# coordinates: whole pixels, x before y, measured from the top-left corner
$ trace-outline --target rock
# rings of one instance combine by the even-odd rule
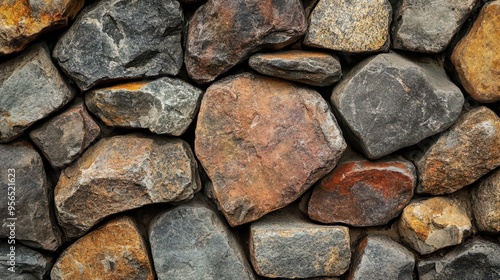
[[[45,279],[52,265],[52,258],[49,256],[31,249],[20,244],[10,245],[7,242],[0,244],[0,279],[7,280],[26,280]],[[15,262],[14,273],[8,270],[12,266],[9,264],[12,253],[11,246],[15,246]]]
[[[463,114],[457,122],[447,131],[443,134],[426,150],[421,155],[414,160],[417,167],[419,176],[419,183],[416,190],[419,193],[423,193],[435,195],[454,192],[472,183],[487,173],[500,165],[500,118],[492,111],[485,107],[480,107],[471,110]]]
[[[69,21],[72,20],[83,6],[85,1],[81,0],[46,1],[38,0],[5,0],[0,3],[0,55],[10,54],[22,50],[32,41],[42,34],[48,31],[67,26]]]
[[[500,101],[500,73],[499,69],[500,53],[497,49],[500,49],[500,1],[492,1],[484,5],[471,30],[460,41],[453,51],[451,59],[460,80],[463,86],[470,95],[476,100],[480,102],[489,103]]]
[[[413,272],[415,265],[415,257],[410,251],[400,244],[387,237],[381,236],[367,236],[359,243],[354,254],[348,280],[362,280],[366,279],[379,280],[393,279],[408,280],[413,280]]]
[[[184,133],[193,120],[197,112],[203,91],[179,79],[164,77],[153,81],[135,82],[94,90],[86,95],[86,103],[90,111],[100,118],[109,126],[117,126],[131,128],[146,128],[155,133],[179,136]]]
[[[425,53],[439,53],[444,51],[454,36],[478,4],[479,0],[468,0],[436,1],[426,0],[422,1],[402,0],[397,3],[394,14],[395,21],[392,32],[394,43],[394,48]]]
[[[308,204],[308,215],[311,219],[324,223],[342,223],[357,227],[362,226],[371,226],[384,225],[397,216],[410,201],[413,196],[413,192],[417,179],[415,168],[408,160],[394,158],[372,162],[365,159],[350,159],[340,163],[330,174],[325,177],[315,186]]]
[[[55,203],[59,223],[70,238],[79,237],[94,225],[109,215],[143,206],[148,204],[164,202],[176,202],[191,199],[201,186],[195,159],[188,144],[181,140],[161,137],[149,137],[131,134],[102,139],[86,151],[82,157],[62,172],[55,190]]]
[[[354,0],[350,1],[336,0],[320,0],[310,15],[310,21],[309,28],[304,40],[304,43],[309,46],[329,49],[342,52],[357,53],[388,51],[390,46],[390,38],[389,29],[392,19],[392,9],[388,0]]]
[[[478,185],[471,188],[472,206],[473,211],[476,224],[479,230],[492,233],[500,233],[500,169],[497,169],[490,175],[482,180]]]
[[[235,1],[231,0],[209,0],[205,5],[201,6],[190,20],[187,35],[185,62],[189,76],[198,83],[209,83],[226,71],[246,58],[251,54],[265,47],[279,49],[299,39],[307,31],[307,24],[303,7],[300,0],[283,0],[278,2],[272,1],[246,0]]]
[[[253,221],[272,211],[282,208],[298,198],[315,182],[332,170],[344,150],[346,145],[336,121],[327,104],[318,93],[313,90],[284,81],[246,73],[229,77],[213,84],[208,88],[203,98],[196,128],[195,150],[197,156],[212,182],[213,195],[220,209],[230,224],[234,226]]]
[[[251,261],[256,272],[261,276],[273,278],[305,278],[323,276],[340,276],[348,269],[351,258],[349,231],[347,227],[341,226],[330,226],[313,224],[293,213],[283,212],[285,213],[273,213],[258,221],[251,224],[249,242]]]
[[[306,18],[309,18],[314,8],[317,4],[319,0],[302,0],[303,5],[305,10]]]
[[[342,74],[340,62],[336,56],[322,52],[318,52],[294,50],[290,51],[285,51],[274,53],[264,53],[253,55],[249,60],[249,65],[259,73],[275,77],[307,84],[315,86],[329,86],[340,80]]]
[[[183,13],[177,0],[146,0],[127,2],[120,0],[102,0],[88,6],[84,9],[70,29],[60,38],[55,47],[53,54],[61,67],[77,84],[83,90],[87,90],[98,84],[117,80],[165,75],[177,75],[182,65],[183,59],[181,43],[181,39],[183,24]]]
[[[54,117],[35,130],[31,131],[30,138],[40,149],[53,166],[60,168],[70,163],[80,155],[100,134],[100,128],[88,113],[83,103],[78,103],[62,113]]]
[[[477,238],[471,240],[448,253],[443,257],[433,257],[429,259],[419,261],[418,265],[419,279],[423,280],[446,279],[481,280],[489,280],[498,279],[500,272],[500,245],[486,240],[482,238]]]
[[[14,240],[11,236],[15,236],[15,241],[17,246],[18,241],[32,247],[46,249],[44,250],[54,251],[60,246],[62,241],[61,234],[57,226],[51,207],[51,186],[46,175],[41,157],[31,145],[27,142],[15,142],[11,144],[0,144],[0,170],[2,175],[0,181],[0,190],[3,195],[0,198],[0,221],[2,226],[0,229],[0,238],[5,238],[10,240]],[[9,209],[8,203],[14,208]],[[13,235],[10,231],[14,231]]]
[[[104,225],[86,235],[75,242],[62,253],[52,269],[50,276],[52,280],[75,279],[154,279],[153,268],[149,259],[147,246],[135,222],[129,217],[124,216],[112,220]]]
[[[0,106],[0,143],[4,143],[13,140],[23,133],[32,124],[64,106],[73,98],[74,94],[52,62],[47,46],[44,44],[36,44],[17,56],[0,64]]]
[[[205,203],[200,200],[196,200],[181,205],[160,214],[151,221],[149,228],[149,237],[155,268],[159,280],[166,279],[255,279],[251,268],[247,261],[243,250],[238,243],[236,238],[222,219]]]
[[[459,88],[449,81],[442,67],[433,61],[427,60],[417,62],[409,60],[395,53],[388,53],[375,56],[367,59],[354,68],[333,90],[331,100],[351,136],[353,144],[358,146],[370,159],[377,159],[396,151],[404,147],[411,146],[428,137],[444,130],[451,126],[459,116],[464,102],[463,96]]]
[[[443,248],[461,243],[472,231],[472,224],[466,212],[455,200],[444,197],[435,197],[424,200],[412,202],[404,209],[399,221],[399,230],[402,240],[412,248],[423,255],[432,253]]]

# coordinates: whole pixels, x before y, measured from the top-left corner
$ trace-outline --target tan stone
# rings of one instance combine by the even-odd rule
[[[490,175],[482,180],[478,185],[471,188],[472,200],[472,207],[475,219],[476,225],[480,231],[484,231],[492,233],[500,233],[500,169],[497,169]]]

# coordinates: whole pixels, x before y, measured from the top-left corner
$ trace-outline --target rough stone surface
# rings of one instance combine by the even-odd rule
[[[95,90],[86,94],[86,104],[91,111],[100,118],[109,126],[116,126],[134,128],[146,128],[155,133],[179,136],[184,133],[193,120],[198,109],[202,94],[201,90],[179,79],[165,77],[153,81],[149,81],[129,83]]]
[[[10,144],[0,144],[0,190],[3,195],[0,198],[0,221],[2,226],[0,229],[0,238],[9,238],[13,221],[15,226],[15,237],[16,243],[19,241],[36,248],[41,248],[52,251],[56,250],[61,243],[61,235],[51,210],[51,186],[46,175],[41,157],[29,143],[25,142],[17,142]],[[8,209],[8,202],[15,201],[14,209]],[[14,196],[14,201],[8,198]],[[9,220],[9,218],[16,218],[16,220]]]
[[[500,165],[500,118],[492,111],[485,107],[478,107],[463,114],[460,118],[449,130],[444,133],[425,151],[414,160],[417,167],[419,176],[419,184],[416,191],[420,193],[425,193],[434,195],[454,192],[472,183],[490,171]]]
[[[285,81],[248,74],[242,74],[227,78],[210,86],[207,90],[202,101],[196,129],[195,149],[197,156],[213,183],[213,195],[221,210],[230,224],[234,226],[253,221],[272,211],[283,207],[295,200],[309,188],[312,184],[332,170],[345,149],[346,145],[334,117],[327,104],[317,92]]]
[[[400,0],[395,8],[394,15],[395,21],[392,32],[394,43],[394,48],[427,53],[438,53],[444,51],[450,42],[452,38],[469,16],[480,0],[440,0],[436,1],[430,0]]]
[[[331,98],[332,103],[341,116],[340,120],[345,124],[352,139],[352,143],[362,150],[371,159],[379,158],[405,147],[413,145],[430,136],[446,129],[453,124],[460,114],[464,100],[463,96],[459,88],[449,81],[443,68],[433,61],[425,60],[417,62],[411,61],[395,53],[376,55],[364,61],[357,66],[334,88]]]
[[[199,190],[201,184],[198,173],[197,164],[187,143],[179,139],[171,139],[163,137],[148,137],[133,134],[102,139],[86,151],[81,158],[62,172],[55,190],[55,201],[59,223],[65,231],[68,237],[79,237],[99,221],[109,215],[153,203],[183,201],[192,198],[195,192]]]
[[[147,77],[167,74],[172,75],[177,75],[182,65],[183,59],[181,43],[181,37],[183,22],[183,15],[179,3],[175,0],[143,0],[137,1],[109,0],[102,0],[90,5],[85,8],[71,27],[61,38],[56,45],[53,53],[54,57],[62,68],[77,84],[82,90],[86,90],[97,84],[114,80]]]
[[[49,120],[39,128],[33,130],[30,134],[31,139],[40,149],[53,166],[60,168],[70,163],[80,155],[100,134],[101,130],[97,124],[88,113],[83,103],[80,103],[73,106],[64,112],[56,116]]]
[[[484,6],[470,31],[461,40],[452,52],[451,60],[462,84],[468,93],[476,100],[480,102],[488,103],[500,101],[500,52],[497,50],[500,49],[500,1],[491,1]]]
[[[500,275],[500,245],[481,238],[476,238],[460,246],[448,253],[443,257],[435,257],[425,260],[420,260],[418,264],[419,280],[451,279],[472,280],[491,280],[498,279]]]
[[[478,185],[471,188],[472,206],[476,225],[480,231],[484,231],[494,233],[500,233],[500,169],[497,169],[494,173],[483,179]]]
[[[274,53],[265,53],[253,55],[249,60],[249,65],[259,73],[288,80],[299,82],[315,86],[326,86],[331,85],[341,79],[341,66],[337,57],[328,53],[308,51],[293,50]]]
[[[212,82],[215,78],[243,60],[249,55],[265,47],[276,48],[281,48],[300,38],[306,32],[307,28],[305,13],[300,0],[265,1],[255,0],[209,0],[206,4],[199,8],[191,19],[188,26],[185,60],[187,70],[190,77],[197,82],[204,83]]]
[[[0,244],[0,279],[5,280],[30,280],[45,279],[44,276],[46,276],[50,270],[52,263],[52,258],[49,256],[41,253],[19,244],[15,244],[15,272],[13,273],[7,269],[11,267],[8,263],[11,257],[7,255],[13,253],[10,249],[11,245],[4,243]]]
[[[353,0],[349,1],[339,0],[320,0],[310,15],[310,22],[308,31],[304,40],[304,43],[309,46],[329,49],[337,51],[357,53],[370,52],[387,51],[390,46],[390,38],[389,29],[392,18],[392,9],[388,0]]]
[[[52,280],[73,279],[77,280],[96,279],[141,279],[154,280],[153,269],[148,254],[148,249],[135,222],[130,217],[121,217],[113,220],[86,235],[74,243],[63,252],[52,269],[50,275]]]
[[[399,230],[402,240],[415,250],[421,254],[428,254],[443,248],[461,243],[472,231],[472,224],[465,210],[453,199],[442,197],[435,197],[424,200],[410,203],[404,210],[399,221]]]
[[[217,214],[201,200],[196,199],[188,203],[178,206],[159,215],[150,223],[149,236],[155,268],[159,280],[168,279],[243,279],[255,279],[252,271],[243,251],[235,237],[226,224]]]
[[[73,98],[74,94],[51,61],[51,57],[45,44],[38,44],[33,46],[17,56],[0,64],[0,142],[3,143],[13,140],[25,131],[29,126],[65,105]]]

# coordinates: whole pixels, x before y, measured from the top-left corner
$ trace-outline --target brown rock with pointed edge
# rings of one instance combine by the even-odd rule
[[[480,231],[484,231],[492,233],[500,233],[500,169],[498,169],[481,181],[478,185],[471,188],[472,206],[476,225]]]
[[[55,280],[70,279],[80,280],[93,279],[146,279],[150,280],[154,279],[153,269],[148,254],[147,246],[136,224],[131,218],[125,216],[114,219],[78,240],[65,250],[54,265],[51,272],[51,279]]]
[[[345,149],[346,145],[335,118],[324,99],[313,90],[284,81],[246,73],[229,77],[211,85],[207,90],[202,101],[196,130],[195,149],[198,158],[212,181],[212,193],[222,212],[232,226],[243,224],[257,219],[270,212],[283,207],[295,200],[309,188],[312,184],[332,170]]]

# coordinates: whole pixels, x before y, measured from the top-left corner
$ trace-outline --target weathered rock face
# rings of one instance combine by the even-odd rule
[[[409,202],[412,197],[417,180],[415,168],[410,162],[403,159],[390,159],[372,162],[364,159],[355,159],[339,163],[335,169],[315,186],[308,204],[308,216],[312,219],[324,223],[342,223],[354,226],[373,226],[386,224],[392,219],[396,217]]]
[[[500,73],[499,69],[500,53],[498,50],[500,47],[500,0],[488,2],[482,9],[472,28],[466,36],[462,38],[452,53],[451,60],[454,66],[462,84],[468,93],[476,100],[480,102],[488,103],[500,101]]]
[[[443,69],[432,61],[413,62],[395,53],[376,55],[366,60],[356,67],[334,88],[331,98],[332,102],[352,136],[353,144],[357,144],[370,159],[375,159],[387,155],[404,147],[413,145],[430,136],[446,129],[453,124],[460,114],[464,100],[463,96],[459,88],[449,81]]]
[[[307,31],[307,24],[303,8],[300,0],[283,0],[278,2],[272,1],[246,0],[235,1],[231,0],[209,0],[206,4],[199,8],[190,21],[187,33],[187,38],[185,58],[185,63],[189,76],[198,83],[212,82],[215,78],[246,58],[250,54],[259,50],[264,47],[281,48],[301,37]]]
[[[208,88],[202,101],[196,130],[195,149],[197,156],[213,183],[213,196],[230,224],[234,226],[253,221],[272,211],[283,207],[295,200],[315,182],[332,170],[346,146],[334,117],[323,98],[315,91],[280,80],[248,74],[243,74],[228,78],[213,84]]]
[[[32,0],[5,0],[0,3],[0,55],[8,54],[22,50],[32,41],[41,34],[47,31],[67,26],[69,20],[74,18],[84,4],[85,0],[70,0],[54,1]]]
[[[33,46],[14,58],[10,60],[0,63],[0,85],[0,142],[3,143],[13,140],[24,132],[29,126],[65,105],[73,98],[74,94],[51,61],[51,57],[45,44],[38,44]]]
[[[188,203],[183,204],[165,212],[154,218],[149,227],[149,236],[155,268],[159,280],[168,279],[255,279],[252,271],[245,257],[243,250],[237,242],[235,237],[223,220],[203,202],[196,199]]]
[[[454,192],[472,183],[490,171],[500,165],[500,118],[492,111],[485,107],[479,107],[471,110],[463,114],[457,122],[423,153],[421,157],[416,159],[415,164],[418,168],[419,180],[419,184],[417,187],[417,192],[431,194],[435,195]]]
[[[20,241],[32,247],[53,251],[57,249],[61,243],[61,235],[51,210],[51,187],[46,175],[41,157],[29,143],[25,142],[16,142],[8,145],[4,144],[0,145],[0,167],[1,179],[0,192],[5,195],[0,196],[0,207],[1,219],[0,238],[7,238],[12,235],[10,231],[14,231],[16,243]],[[13,201],[16,205],[10,204],[15,209],[9,209],[8,204]],[[13,221],[9,218],[17,218]]]
[[[139,135],[125,135],[102,139],[93,146],[76,162],[62,172],[55,190],[55,200],[58,220],[68,237],[78,237],[106,216],[152,203],[181,201],[191,199],[196,191],[201,187],[196,162],[188,144],[181,140],[158,137],[147,137]]]
[[[101,118],[107,125],[134,128],[146,128],[155,133],[179,136],[184,133],[193,120],[198,109],[202,94],[201,90],[181,80],[165,77],[153,81],[135,82],[95,90],[86,94],[86,103],[90,111]]]
[[[54,57],[62,68],[77,84],[82,90],[86,90],[97,84],[115,80],[155,76],[168,74],[177,75],[182,65],[183,59],[181,43],[181,36],[183,21],[182,11],[177,0],[145,0],[126,2],[119,0],[103,0],[90,5],[85,8],[71,27],[61,38],[56,45],[53,53]]]
[[[308,31],[304,40],[304,43],[309,46],[329,49],[337,51],[357,53],[387,51],[390,46],[390,40],[389,27],[392,20],[392,9],[388,0],[354,0],[350,1],[336,0],[320,0],[310,15],[310,22]]]
[[[494,233],[500,233],[500,169],[498,169],[486,178],[485,178],[476,186],[471,189],[472,205],[476,225],[480,231],[484,231]]]
[[[52,258],[46,255],[19,244],[15,244],[15,271],[14,273],[8,270],[11,267],[8,263],[10,260],[12,253],[10,249],[11,245],[3,242],[0,246],[0,279],[7,280],[26,280],[45,279],[44,276],[47,276],[52,264]]]
[[[78,240],[63,252],[53,267],[50,275],[52,280],[73,279],[146,279],[150,280],[154,279],[153,269],[148,256],[147,247],[135,222],[130,217],[120,217],[109,222]]]

